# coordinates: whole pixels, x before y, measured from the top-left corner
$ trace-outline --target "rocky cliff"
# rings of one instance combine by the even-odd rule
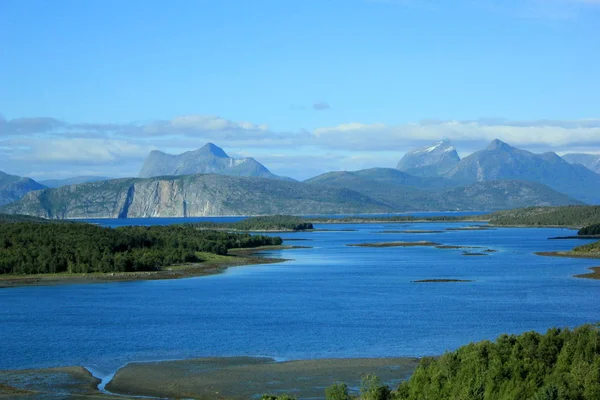
[[[328,188],[296,182],[261,178],[233,177],[212,174],[142,179],[131,178],[81,184],[29,193],[21,200],[3,207],[2,212],[58,219],[93,218],[190,217],[224,215],[297,214],[321,214],[391,212],[391,208],[367,196],[348,189]]]

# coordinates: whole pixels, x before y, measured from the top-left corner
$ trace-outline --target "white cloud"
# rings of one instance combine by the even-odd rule
[[[459,148],[461,143],[470,147],[479,146],[497,138],[516,146],[531,147],[545,147],[549,149],[564,148],[586,144],[594,146],[600,146],[600,121],[594,120],[585,120],[581,121],[564,121],[502,122],[488,123],[484,121],[447,121],[406,124],[393,126],[379,123],[371,124],[351,123],[314,130],[315,144],[332,148],[355,150],[386,151],[390,149],[404,147],[408,144],[414,146],[427,143],[441,139],[451,139]]]
[[[24,118],[16,120],[0,120],[4,130],[0,136],[0,170],[21,175],[32,175],[44,171],[43,177],[64,176],[70,169],[73,175],[79,175],[81,171],[94,171],[94,175],[123,176],[136,176],[146,155],[154,148],[173,154],[198,148],[210,141],[224,148],[226,152],[254,157],[275,173],[302,179],[330,170],[352,170],[374,167],[393,167],[406,151],[445,139],[450,139],[463,157],[484,147],[492,140],[498,138],[515,146],[536,152],[555,151],[560,153],[575,152],[600,153],[600,119],[515,121],[494,118],[466,121],[423,120],[418,122],[395,125],[380,123],[351,122],[295,132],[274,132],[266,125],[244,121],[240,122],[214,116],[188,115],[177,117],[171,120],[132,124],[72,124],[49,118]]]
[[[39,163],[71,163],[102,164],[118,162],[123,159],[142,159],[155,147],[141,145],[122,140],[100,139],[58,139],[28,138],[26,139],[14,140],[7,142],[14,148],[10,159],[16,161],[27,161]]]
[[[204,133],[219,132],[261,133],[267,133],[269,129],[266,124],[257,125],[250,122],[236,122],[216,116],[194,115],[178,116],[170,121],[155,121],[142,127],[143,132],[150,135],[172,135],[176,134],[183,135],[199,135]]]

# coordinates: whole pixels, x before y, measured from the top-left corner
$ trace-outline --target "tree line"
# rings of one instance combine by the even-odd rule
[[[580,227],[595,224],[600,224],[600,206],[564,206],[562,207],[532,207],[520,209],[496,212],[489,215],[490,223],[494,225],[516,226],[520,225],[531,226],[560,226],[571,227],[575,226]]]
[[[300,231],[313,229],[313,224],[305,219],[300,217],[285,215],[276,215],[270,216],[251,217],[240,221],[228,223],[196,223],[191,225],[204,229],[221,229],[241,231]]]
[[[198,253],[203,252],[226,255],[230,248],[251,248],[267,245],[279,245],[283,242],[280,237],[259,236],[246,233],[233,233],[199,230],[192,226],[181,225],[141,227],[137,226],[121,227],[114,229],[79,223],[46,223],[19,222],[0,224],[0,274],[20,274],[71,273],[151,271],[175,264],[202,261]]]

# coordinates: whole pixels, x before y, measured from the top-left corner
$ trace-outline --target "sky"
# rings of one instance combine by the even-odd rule
[[[449,139],[463,157],[497,138],[529,151],[582,152],[600,154],[600,0],[203,0],[145,1],[131,0],[1,0],[0,5],[0,171],[40,179],[88,175],[116,177],[136,176],[148,152],[155,149],[174,154],[195,149],[213,141],[233,157],[254,156],[274,173],[304,179],[331,170],[355,170],[372,167],[394,167],[406,151]]]

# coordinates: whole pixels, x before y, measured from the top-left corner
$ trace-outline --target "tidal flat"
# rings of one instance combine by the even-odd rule
[[[354,393],[358,391],[362,377],[368,374],[375,374],[387,385],[394,388],[413,373],[419,362],[419,358],[372,358],[304,360],[280,362],[268,357],[215,357],[173,361],[131,363],[119,369],[102,392],[97,386],[102,382],[83,367],[71,367],[10,371],[0,371],[0,398],[34,399],[57,398],[130,399],[142,396],[153,398],[187,398],[213,400],[224,399],[238,400],[258,398],[264,394],[289,394],[301,398],[323,398],[325,388],[337,382],[345,382]]]
[[[168,398],[189,397],[197,399],[247,399],[256,398],[264,394],[289,394],[302,398],[323,398],[325,388],[336,382],[346,382],[350,388],[358,388],[362,377],[366,374],[375,374],[385,383],[394,387],[411,375],[420,360],[413,358],[336,359],[305,360],[278,362],[270,358],[238,357],[208,358],[152,363],[131,363],[119,370],[106,388],[110,392],[125,395],[138,395]]]

